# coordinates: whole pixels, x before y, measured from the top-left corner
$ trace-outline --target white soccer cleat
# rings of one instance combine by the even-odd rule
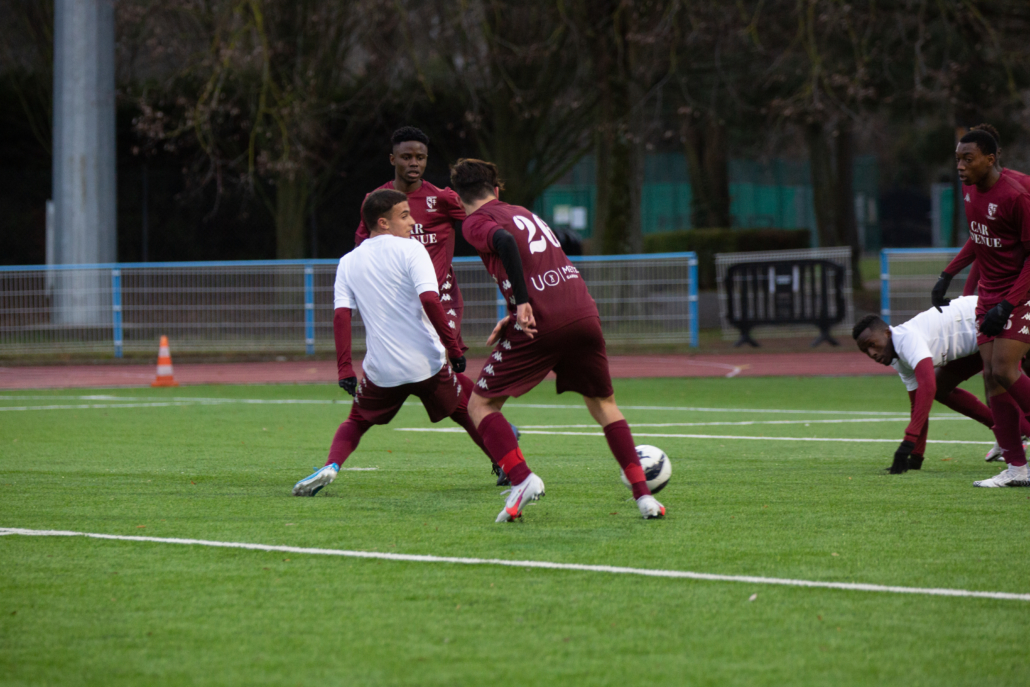
[[[339,469],[337,463],[332,463],[317,470],[311,475],[295,484],[292,493],[295,496],[314,496],[323,488],[334,481],[337,476]]]
[[[666,511],[664,506],[655,499],[653,495],[645,495],[638,498],[636,501],[641,514],[644,519],[650,519],[664,517]]]
[[[1003,462],[1003,452],[1000,446],[996,441],[991,449],[987,453],[984,458],[985,462]]]
[[[1008,465],[1007,469],[990,479],[974,482],[975,487],[997,488],[998,487],[1025,487],[1030,486],[1028,479],[1027,465],[1017,466]]]
[[[521,516],[523,507],[528,503],[537,500],[545,494],[545,487],[543,481],[535,474],[531,473],[529,477],[520,484],[511,488],[509,492],[505,507],[496,518],[495,522],[506,522],[515,520]]]

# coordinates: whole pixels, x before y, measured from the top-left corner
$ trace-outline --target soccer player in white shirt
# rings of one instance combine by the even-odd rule
[[[389,423],[410,395],[419,397],[434,424],[448,417],[464,428],[479,447],[487,453],[466,408],[473,383],[462,374],[466,364],[457,337],[440,304],[437,275],[429,254],[420,242],[408,240],[414,224],[405,193],[382,188],[367,196],[362,208],[363,221],[371,230],[370,237],[340,260],[335,285],[334,329],[340,385],[355,398],[349,417],[336,431],[325,466],[293,486],[294,496],[312,496],[335,479],[342,464],[356,448],[362,435],[374,425]],[[360,310],[366,331],[366,354],[362,364],[364,378],[358,383],[351,364],[351,315],[354,308]]]
[[[895,369],[908,389],[911,405],[911,420],[905,431],[904,439],[895,453],[890,474],[900,474],[909,469],[921,469],[927,436],[929,411],[934,400],[991,428],[994,422],[991,410],[972,394],[956,387],[961,383],[982,371],[983,365],[977,346],[976,295],[954,299],[940,309],[931,308],[897,327],[889,327],[879,316],[869,315],[854,325],[853,336],[860,350],[874,360]],[[987,454],[986,461],[1002,460],[1001,450],[996,446]],[[1030,424],[1024,417],[1021,427],[1025,435],[1030,433]]]

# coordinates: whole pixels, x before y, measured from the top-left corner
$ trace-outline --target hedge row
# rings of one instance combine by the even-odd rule
[[[716,274],[714,257],[716,253],[744,252],[809,248],[809,229],[733,229],[709,228],[644,235],[644,252],[651,253],[697,251],[699,264],[699,288],[708,290],[716,288]]]

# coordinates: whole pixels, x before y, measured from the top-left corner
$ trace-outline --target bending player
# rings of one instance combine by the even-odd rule
[[[531,471],[501,410],[508,397],[520,396],[538,385],[551,370],[557,374],[557,392],[574,391],[582,394],[590,414],[602,427],[610,449],[632,485],[632,492],[643,518],[663,517],[666,509],[650,494],[629,427],[615,402],[598,310],[576,268],[570,263],[549,227],[529,210],[497,200],[500,185],[494,163],[463,158],[452,168],[451,183],[461,198],[467,214],[462,233],[478,252],[508,302],[509,315],[498,323],[487,342],[497,345],[474,387],[468,410],[492,458],[508,473],[513,486],[496,522],[511,521],[521,516],[524,505],[544,495],[544,482]]]
[[[449,324],[456,334],[459,348],[463,354],[468,350],[461,338],[461,328],[463,312],[463,298],[455,277],[452,265],[455,245],[455,234],[466,214],[456,193],[448,188],[441,189],[423,179],[428,159],[429,137],[417,127],[405,126],[395,131],[391,137],[392,149],[389,159],[395,170],[395,179],[382,185],[379,189],[393,189],[406,194],[411,215],[415,223],[410,237],[421,243],[429,253],[436,273],[441,301]],[[355,233],[355,245],[359,246],[370,235],[367,223],[362,219]],[[492,468],[497,477],[497,486],[508,485],[508,480],[495,463]],[[460,375],[461,384],[471,387],[471,379]]]
[[[978,487],[1028,486],[1027,463],[1021,440],[1020,421],[1030,410],[1030,379],[1023,375],[1020,362],[1030,349],[1030,263],[1027,258],[1030,247],[1030,194],[1011,173],[996,167],[997,141],[985,130],[973,130],[962,137],[956,149],[957,170],[966,190],[965,210],[970,228],[970,237],[962,251],[945,269],[931,293],[931,301],[936,308],[947,304],[946,292],[952,277],[976,259],[980,270],[977,316],[979,324],[978,344],[984,365],[984,375],[995,421],[994,432],[1009,468],[992,478],[975,482]]]
[[[419,397],[434,424],[447,417],[463,427],[480,448],[487,452],[466,410],[472,385],[451,369],[464,370],[465,360],[454,329],[449,323],[439,298],[436,274],[427,251],[418,243],[407,240],[414,225],[405,195],[395,190],[378,190],[367,196],[362,209],[364,221],[373,229],[368,239],[340,260],[335,283],[334,329],[340,385],[355,398],[349,417],[336,431],[325,466],[294,485],[294,496],[312,496],[335,479],[342,464],[357,447],[361,437],[373,426],[389,423],[410,394]],[[366,355],[362,363],[364,378],[358,383],[351,364],[351,316],[353,308],[359,310],[366,329]]]
[[[853,336],[860,350],[875,361],[895,369],[908,390],[911,407],[911,417],[902,442],[895,453],[889,473],[897,474],[920,469],[924,459],[930,409],[934,400],[990,428],[995,424],[989,408],[972,394],[956,387],[983,370],[983,365],[977,346],[977,327],[975,317],[977,298],[972,296],[954,299],[940,310],[931,308],[897,327],[890,327],[877,315],[866,316],[853,327]],[[992,449],[985,458],[988,462],[1001,460],[1001,451]],[[1022,434],[1030,436],[1030,423],[1024,418],[1021,427]]]

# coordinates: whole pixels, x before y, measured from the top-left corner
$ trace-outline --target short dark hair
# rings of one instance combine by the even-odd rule
[[[982,129],[973,129],[960,138],[960,143],[975,143],[984,155],[996,155],[998,148],[998,142],[990,133]]]
[[[495,188],[503,188],[503,182],[499,179],[496,165],[491,162],[468,158],[461,158],[451,168],[451,185],[465,203],[471,203],[494,193]]]
[[[428,148],[430,140],[428,136],[421,130],[415,127],[409,126],[405,126],[398,129],[392,134],[391,141],[391,146],[394,147],[401,143],[409,141],[416,141],[424,144]]]
[[[987,123],[982,123],[969,128],[973,131],[979,130],[987,132],[994,138],[997,145],[1000,149],[1001,143],[1001,138],[999,133],[995,127]]]
[[[390,215],[396,205],[407,200],[406,194],[392,189],[380,189],[373,192],[366,197],[361,209],[361,215],[366,227],[370,233],[377,229],[379,219]]]
[[[888,325],[878,315],[870,314],[859,320],[854,326],[852,332],[853,339],[857,341],[862,332],[868,329],[875,331],[887,329]]]

